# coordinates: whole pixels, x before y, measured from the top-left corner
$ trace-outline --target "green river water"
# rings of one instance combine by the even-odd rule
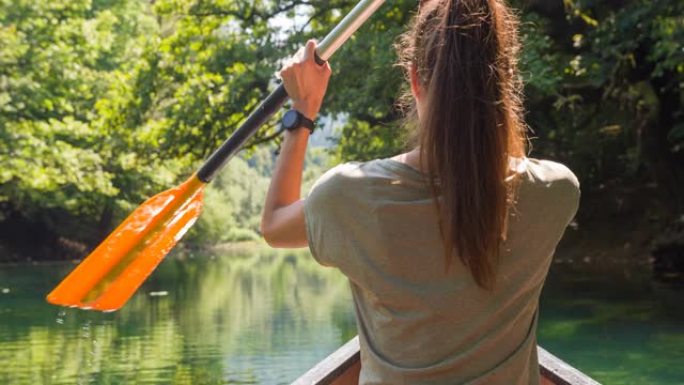
[[[214,256],[170,255],[127,305],[119,312],[106,314],[54,307],[44,302],[44,296],[74,265],[70,263],[0,265],[0,384],[287,384],[356,334],[350,295],[346,279],[334,270],[318,266],[306,252],[281,252],[259,249],[248,252],[227,252]],[[652,282],[647,264],[621,263],[607,269],[584,262],[554,264],[542,297],[539,336],[540,345],[605,384],[684,384],[684,293]]]

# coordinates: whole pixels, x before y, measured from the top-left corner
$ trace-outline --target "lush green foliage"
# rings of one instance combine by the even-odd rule
[[[641,0],[610,2],[566,0],[562,2],[512,1],[521,11],[524,48],[521,67],[526,86],[527,121],[531,129],[533,155],[549,157],[566,162],[579,174],[585,186],[589,188],[613,179],[634,179],[660,183],[680,198],[680,211],[684,203],[682,191],[677,189],[684,184],[684,3],[664,0],[649,1]],[[400,128],[395,123],[398,113],[392,102],[401,90],[400,72],[391,66],[395,60],[392,43],[415,7],[415,2],[398,1],[369,23],[355,41],[343,48],[342,60],[334,62],[337,73],[327,105],[329,112],[346,112],[350,117],[337,149],[340,159],[363,159],[395,153],[403,144]]]
[[[5,1],[0,6],[0,150],[0,217],[10,226],[18,222],[36,224],[41,235],[96,242],[124,215],[149,195],[168,187],[191,172],[194,166],[220,143],[256,104],[267,90],[277,65],[273,59],[281,50],[276,48],[265,18],[253,23],[239,21],[239,15],[204,15],[192,2],[160,1],[151,6],[148,2],[136,0],[91,1],[79,0],[64,4],[47,1]],[[209,192],[210,202],[221,199]]]
[[[275,152],[273,146],[264,146],[252,152],[251,156],[246,160],[240,157],[235,157],[208,187],[204,196],[205,208],[198,222],[191,230],[186,239],[192,243],[204,245],[225,242],[255,240],[259,238],[257,231],[261,216],[261,212],[270,180],[271,170],[275,160]],[[329,157],[323,148],[311,148],[307,154],[305,164],[304,185],[301,190],[305,194],[315,179],[325,171],[329,163]]]
[[[114,224],[145,198],[176,183],[222,142],[270,89],[281,58],[311,37],[320,37],[356,3],[352,0],[231,1],[163,0],[76,0],[65,2],[42,0],[0,0],[0,229],[7,239],[20,222],[45,236],[95,244]],[[665,0],[628,0],[615,2],[518,0],[511,2],[520,9],[525,47],[522,64],[527,96],[528,122],[533,132],[533,154],[568,162],[580,176],[586,190],[610,180],[655,182],[670,190],[682,208],[684,176],[684,3]],[[333,60],[334,76],[323,112],[345,121],[335,152],[337,160],[365,159],[397,153],[404,145],[403,129],[396,122],[400,114],[394,103],[403,85],[402,73],[395,65],[393,43],[416,8],[416,1],[398,0],[387,3]],[[250,160],[236,159],[207,194],[208,207],[193,236],[199,242],[252,238],[272,159],[257,151]],[[250,146],[276,138],[277,128],[271,124],[260,132]]]
[[[528,70],[528,121],[539,137],[539,152],[556,156],[571,163],[589,186],[596,185],[610,179],[632,177],[662,184],[675,190],[683,183],[684,142],[682,136],[684,109],[684,5],[680,2],[639,0],[611,3],[566,1],[566,21],[562,29],[558,25],[559,20],[548,16],[527,32],[527,39],[535,49],[526,51]],[[540,38],[539,32],[549,36]]]

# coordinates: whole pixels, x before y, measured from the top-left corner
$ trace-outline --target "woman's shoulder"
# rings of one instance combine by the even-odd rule
[[[319,195],[338,194],[350,188],[350,184],[364,176],[362,169],[364,162],[353,162],[345,162],[337,165],[328,170],[317,179],[312,186],[309,192],[309,197]]]
[[[522,186],[528,190],[536,191],[535,196],[540,199],[544,197],[547,197],[556,204],[565,202],[575,207],[578,204],[580,195],[580,183],[577,177],[570,168],[563,164],[552,160],[529,158],[525,158],[519,166],[518,169],[523,177]]]
[[[552,160],[531,158],[525,158],[522,162],[522,167],[518,167],[524,170],[528,177],[534,181],[549,184],[558,184],[565,185],[570,188],[573,187],[579,191],[580,184],[576,175],[566,165]]]
[[[376,159],[364,162],[358,161],[351,161],[338,164],[327,171],[318,178],[314,186],[323,185],[334,185],[342,184],[346,185],[350,183],[362,183],[371,179],[385,176],[389,173],[384,163],[387,159]]]
[[[320,176],[314,183],[309,191],[309,197],[324,196],[328,196],[335,195],[338,199],[348,196],[352,199],[360,199],[371,186],[385,185],[387,181],[394,177],[394,171],[385,164],[385,159],[376,159],[364,162],[354,161],[344,162],[333,167]]]
[[[344,181],[356,178],[363,175],[361,169],[363,163],[361,162],[351,161],[353,162],[347,162],[341,163],[331,168],[321,175],[315,182],[314,187],[325,185],[325,186],[334,185]]]

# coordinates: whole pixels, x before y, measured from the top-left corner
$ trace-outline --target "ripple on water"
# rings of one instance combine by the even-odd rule
[[[57,308],[44,302],[44,296],[73,265],[27,266],[0,268],[1,287],[11,287],[11,292],[0,296],[0,384],[22,385],[49,384],[242,384],[288,384],[355,334],[354,320],[347,280],[333,270],[320,268],[306,255],[294,265],[275,255],[257,255],[253,257],[204,259],[167,259],[121,311],[109,314]],[[647,279],[636,279],[638,271],[627,281],[619,277],[607,277],[605,272],[577,271],[570,269],[549,277],[544,293],[539,330],[540,341],[552,352],[585,370],[607,385],[618,384],[626,377],[632,385],[671,385],[684,383],[681,363],[684,359],[681,293],[667,294],[678,300],[663,301],[662,292],[652,290]],[[161,292],[168,295],[148,295]]]

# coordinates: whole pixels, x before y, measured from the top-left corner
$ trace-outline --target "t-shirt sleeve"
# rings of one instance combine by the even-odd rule
[[[556,171],[555,186],[558,196],[558,198],[565,210],[564,225],[567,226],[573,219],[578,211],[580,198],[580,184],[575,174],[568,168],[564,165],[560,164],[556,164],[557,169]]]
[[[345,246],[345,235],[342,210],[346,207],[345,198],[345,185],[342,173],[345,165],[340,165],[328,171],[315,182],[304,201],[304,211],[306,232],[309,248],[315,260],[323,266],[339,267],[339,255]]]

